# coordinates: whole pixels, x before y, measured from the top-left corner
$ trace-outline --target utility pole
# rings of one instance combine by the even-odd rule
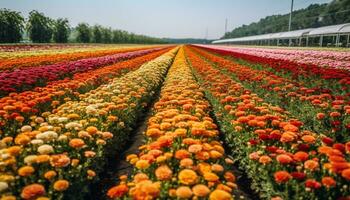
[[[291,0],[291,8],[289,18],[289,26],[288,31],[291,31],[292,15],[293,9],[294,0]]]
[[[289,24],[288,31],[291,31],[292,20],[292,16],[293,8],[294,0],[291,0],[291,6],[289,18]],[[289,47],[291,44],[291,39],[289,39]]]
[[[225,35],[227,32],[227,27],[228,19],[226,17],[225,22]]]

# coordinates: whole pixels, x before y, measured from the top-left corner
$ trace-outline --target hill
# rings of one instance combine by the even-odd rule
[[[312,4],[304,9],[295,10],[293,13],[292,30],[295,30],[307,28],[315,28],[317,27],[350,22],[350,0],[334,0],[328,4]],[[281,15],[272,15],[261,19],[257,22],[252,23],[248,25],[243,25],[239,27],[234,29],[230,32],[228,32],[221,38],[232,38],[269,33],[288,31],[289,13]]]

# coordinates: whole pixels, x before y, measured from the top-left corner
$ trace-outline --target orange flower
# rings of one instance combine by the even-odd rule
[[[315,137],[310,135],[303,135],[305,136],[301,136],[303,137],[301,138],[304,142],[312,144],[313,143],[316,141]]]
[[[343,170],[341,174],[343,178],[344,178],[349,181],[350,179],[350,168]]]
[[[276,182],[279,183],[283,183],[289,181],[289,180],[291,177],[291,176],[288,172],[284,171],[277,171],[279,172],[275,172],[274,177]]]
[[[190,154],[187,150],[181,149],[175,152],[175,158],[180,160],[185,158],[189,158],[190,156]]]
[[[301,151],[296,152],[293,156],[293,159],[299,162],[303,162],[307,160],[309,155],[305,152]]]
[[[285,154],[280,154],[282,155],[278,155],[276,158],[277,161],[282,164],[288,164],[292,162],[293,162],[293,160],[290,156]]]
[[[67,190],[69,186],[69,182],[66,180],[58,180],[54,183],[53,187],[55,190],[61,192]]]
[[[69,145],[70,146],[74,148],[80,148],[84,146],[85,144],[84,140],[78,138],[74,138],[70,140]]]
[[[138,161],[137,161],[135,166],[137,167],[135,168],[142,169],[147,169],[150,165],[149,161],[145,160],[140,160]]]
[[[284,131],[298,132],[297,131],[299,130],[298,127],[295,126],[291,124],[285,124],[287,125],[283,126]]]
[[[294,132],[288,131],[286,132],[284,132],[281,137],[280,140],[280,141],[285,143],[294,141],[297,136]]]
[[[186,168],[187,167],[193,166],[193,160],[189,158],[184,158],[186,159],[182,159],[180,162],[180,167]]]
[[[308,169],[312,171],[316,170],[319,166],[318,162],[317,162],[313,160],[308,160],[306,161],[305,161],[304,165],[305,169]]]
[[[95,171],[91,170],[87,170],[87,174],[89,178],[95,177],[96,175]]]
[[[40,184],[32,184],[24,187],[21,193],[21,197],[24,199],[34,199],[41,196],[45,195],[46,192],[44,186]]]
[[[336,181],[331,177],[323,177],[322,180],[322,184],[326,187],[328,188],[333,187],[336,185]]]
[[[149,179],[148,175],[147,175],[143,173],[137,173],[134,177],[134,182],[137,183],[138,183],[145,180],[149,180]]]
[[[265,155],[264,155],[259,158],[259,162],[265,165],[271,162],[272,160],[269,156]]]
[[[32,166],[25,166],[21,167],[18,171],[18,175],[23,176],[29,176],[34,173],[35,170],[34,169]]]
[[[50,180],[56,176],[57,174],[55,171],[51,170],[47,172],[44,174],[44,176],[45,178],[49,180]]]
[[[162,135],[164,133],[157,128],[151,128],[146,131],[146,135],[150,137],[158,137]]]
[[[86,131],[91,135],[95,134],[99,131],[98,130],[97,128],[93,126],[90,126],[86,128]]]
[[[13,156],[15,156],[19,154],[22,150],[23,149],[19,146],[12,146],[8,148],[7,149],[7,153],[8,153]]]
[[[196,185],[192,188],[192,190],[194,195],[200,197],[206,197],[210,192],[210,190],[206,185],[200,184]]]
[[[190,198],[193,194],[191,189],[189,187],[185,186],[183,186],[179,187],[176,191],[176,196],[180,198],[186,199]]]
[[[201,151],[202,149],[202,145],[198,144],[192,144],[194,145],[190,145],[188,149],[189,152],[192,153],[197,153]]]
[[[55,155],[52,155],[50,159],[50,164],[54,167],[64,167],[70,164],[70,159],[67,155],[63,154],[59,154]]]
[[[219,180],[219,178],[215,173],[209,172],[205,172],[203,175],[205,180],[211,182],[215,182]]]
[[[223,190],[215,189],[217,190],[215,190],[210,194],[209,199],[210,200],[231,200],[233,199],[230,193],[227,192]]]
[[[128,186],[124,184],[122,184],[117,186],[116,186],[109,189],[107,193],[107,196],[112,199],[119,198],[126,194],[128,191]]]
[[[180,183],[187,185],[192,185],[196,183],[198,179],[198,177],[195,171],[189,169],[185,169],[181,171],[180,172],[178,176],[178,180],[179,178]]]
[[[233,173],[228,171],[229,172],[225,172],[224,177],[226,181],[231,182],[235,182],[236,178],[234,174]]]
[[[172,178],[172,171],[167,165],[163,165],[159,167],[155,170],[155,174],[157,178],[157,179],[163,181],[168,180]]]
[[[222,165],[218,164],[214,164],[211,166],[211,170],[215,172],[223,172],[224,171],[224,167]]]
[[[210,158],[215,159],[221,158],[223,155],[219,152],[215,150],[213,150],[209,152],[210,156]]]
[[[48,155],[38,155],[35,160],[37,164],[38,163],[44,163],[49,162],[50,158],[50,156]]]

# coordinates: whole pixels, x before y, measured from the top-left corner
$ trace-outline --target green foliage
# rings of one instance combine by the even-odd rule
[[[112,43],[113,32],[112,32],[111,28],[102,28],[102,42],[105,43]]]
[[[34,10],[29,13],[28,28],[29,35],[30,39],[34,42],[41,43],[46,43],[50,42],[52,36],[53,30],[53,21],[48,17],[44,16],[44,14],[39,12],[35,10]]]
[[[102,43],[102,27],[100,25],[96,25],[92,27],[92,33],[93,39],[92,37],[92,42],[97,43]]]
[[[24,26],[24,19],[20,14],[20,13],[15,11],[11,11],[7,9],[0,9],[0,42],[3,43],[10,43],[19,42],[22,38],[22,33]]]
[[[297,10],[293,12],[292,25],[292,30],[295,30],[309,28],[313,28],[330,25],[346,23],[350,22],[350,0],[334,0],[328,4],[313,4],[308,7],[304,9]],[[228,32],[221,38],[232,38],[269,33],[288,31],[289,13],[282,15],[276,15],[268,16],[256,22],[236,28],[230,32]]]
[[[70,29],[68,19],[64,19],[60,18],[55,21],[54,25],[53,40],[57,43],[66,43],[68,42],[69,32],[70,34]]]
[[[76,29],[78,33],[77,38],[76,37],[77,42],[85,43],[89,43],[91,39],[91,34],[89,26],[87,23],[79,23],[76,28]]]

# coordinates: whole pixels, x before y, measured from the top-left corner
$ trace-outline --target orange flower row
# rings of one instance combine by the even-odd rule
[[[274,198],[277,194],[279,199],[302,198],[315,199],[324,196],[334,199],[350,196],[350,189],[346,186],[350,180],[350,142],[344,143],[334,143],[331,139],[305,129],[299,120],[291,118],[290,114],[279,107],[268,104],[261,98],[216,69],[190,49],[186,47],[186,53],[192,66],[196,71],[199,79],[207,92],[207,96],[213,104],[216,115],[226,131],[225,136],[226,141],[252,179],[259,187],[265,198]]]
[[[11,137],[17,135],[17,129],[35,122],[41,113],[49,111],[55,112],[55,108],[56,108],[63,103],[72,99],[79,99],[79,95],[95,88],[102,84],[108,83],[113,78],[128,71],[136,69],[144,63],[149,61],[159,56],[170,49],[164,49],[162,50],[115,64],[90,71],[76,74],[71,79],[67,79],[49,82],[46,87],[37,88],[33,91],[28,91],[20,93],[13,93],[6,97],[0,98],[0,125],[2,133],[0,138],[3,138],[7,136]]]
[[[2,140],[0,154],[2,165],[0,173],[1,198],[8,199],[22,198],[27,200],[38,199],[62,199],[64,195],[66,199],[75,198],[83,198],[84,193],[87,189],[89,180],[93,180],[103,168],[107,152],[112,153],[126,141],[132,124],[136,123],[136,116],[143,112],[143,108],[149,101],[155,91],[160,85],[178,49],[174,49],[143,65],[138,69],[119,78],[115,78],[108,83],[80,96],[79,100],[71,100],[58,107],[53,113],[44,113],[42,118],[37,116],[31,126],[22,127],[21,132],[15,137],[14,141],[8,138]],[[70,188],[81,193],[63,193]]]
[[[141,151],[138,155],[134,154],[127,155],[127,161],[133,165],[135,169],[130,181],[126,175],[120,176],[120,183],[116,186],[111,188],[107,193],[108,197],[114,199],[118,198],[143,199],[197,199],[228,200],[233,199],[232,193],[237,187],[235,183],[235,176],[229,169],[232,167],[233,161],[225,156],[224,149],[218,138],[219,131],[217,126],[209,115],[210,109],[209,103],[205,100],[203,91],[199,87],[194,78],[189,67],[186,63],[183,49],[181,48],[172,66],[169,71],[165,82],[162,88],[159,101],[155,103],[153,110],[154,114],[149,118],[147,130],[145,132],[147,142],[139,148]]]

